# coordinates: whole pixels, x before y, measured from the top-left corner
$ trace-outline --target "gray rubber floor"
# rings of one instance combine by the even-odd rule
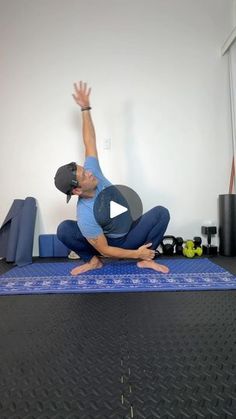
[[[166,292],[57,295],[0,296],[0,419],[102,419],[207,418],[236,418],[236,291],[196,291],[192,292]],[[235,274],[235,260],[218,257],[211,259]],[[0,261],[1,269],[9,269],[9,265]]]

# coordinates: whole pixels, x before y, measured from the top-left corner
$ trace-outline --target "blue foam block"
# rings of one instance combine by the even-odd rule
[[[51,234],[45,234],[43,235],[39,235],[39,256],[42,257],[53,257],[53,235]]]
[[[42,257],[67,257],[69,252],[69,249],[60,241],[59,240],[55,234],[42,234],[44,235],[39,235],[39,256]]]
[[[69,249],[58,239],[57,235],[54,235],[53,238],[53,250],[54,248],[53,255],[55,257],[67,257],[69,252]]]

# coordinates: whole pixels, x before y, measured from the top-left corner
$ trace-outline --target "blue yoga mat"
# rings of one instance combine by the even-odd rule
[[[0,276],[0,295],[28,294],[63,293],[85,293],[108,292],[166,291],[219,290],[236,289],[236,277],[217,265],[206,259],[203,258],[191,260],[183,259],[176,259],[160,260],[160,263],[168,266],[171,272],[167,274],[159,273],[149,269],[141,269],[136,266],[136,262],[124,261],[106,261],[102,268],[79,275],[75,277],[70,275],[69,271],[83,262],[45,263],[35,263],[21,268],[17,267]]]
[[[31,197],[28,197],[24,200],[18,199],[14,200],[12,205],[0,229],[0,256],[5,257],[7,262],[14,262],[21,267],[32,263],[32,257],[34,233],[37,208],[35,198]]]

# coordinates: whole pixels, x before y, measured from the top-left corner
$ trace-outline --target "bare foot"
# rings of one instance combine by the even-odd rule
[[[146,260],[141,261],[137,262],[137,266],[141,268],[149,268],[159,272],[166,273],[170,272],[169,271],[169,268],[163,265],[159,264],[152,260],[148,261]]]
[[[103,265],[101,261],[95,256],[90,260],[90,261],[84,264],[73,269],[72,270],[70,273],[72,276],[75,276],[79,274],[84,273],[90,270],[101,268]]]

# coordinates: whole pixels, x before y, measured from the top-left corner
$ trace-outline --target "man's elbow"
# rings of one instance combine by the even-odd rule
[[[106,247],[103,247],[99,249],[97,249],[102,256],[105,257],[109,257],[110,255],[110,247],[108,246],[104,246]]]
[[[85,156],[87,157],[91,156],[96,157],[98,157],[98,154],[96,146],[88,146],[86,147],[85,148]]]

